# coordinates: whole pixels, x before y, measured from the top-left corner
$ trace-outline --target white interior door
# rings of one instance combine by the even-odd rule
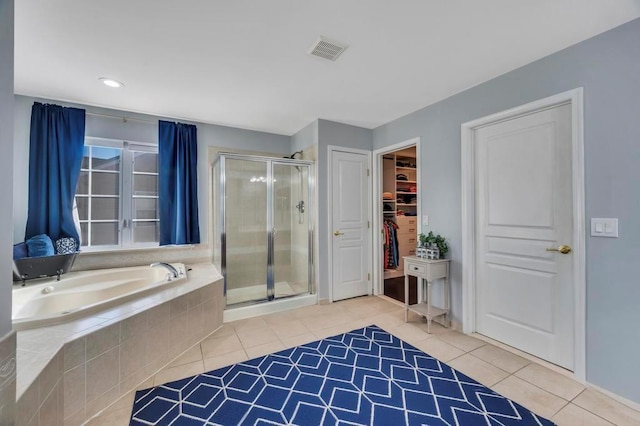
[[[571,106],[566,104],[476,129],[476,279],[476,326],[477,332],[566,368],[574,369],[574,317],[572,252],[547,251],[564,245],[571,246],[573,239],[572,194]]]
[[[333,300],[339,300],[369,294],[370,290],[369,280],[370,262],[369,250],[370,246],[370,233],[368,227],[369,196],[368,191],[368,156],[364,154],[336,151],[332,151],[331,157],[332,183],[331,193],[332,201],[331,223],[332,241],[332,276]]]

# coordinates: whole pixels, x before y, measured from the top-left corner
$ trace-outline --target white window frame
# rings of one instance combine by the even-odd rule
[[[120,164],[119,200],[118,237],[118,245],[81,246],[81,251],[88,252],[94,252],[124,250],[143,248],[159,248],[159,242],[133,243],[133,222],[159,222],[159,214],[157,219],[133,219],[133,198],[153,198],[158,199],[159,196],[139,196],[133,194],[133,184],[134,172],[133,167],[134,153],[139,152],[145,152],[158,154],[158,146],[152,143],[138,142],[91,137],[85,137],[85,146],[94,146],[121,149]],[[160,175],[157,173],[135,172],[135,174],[150,175]],[[89,217],[90,222],[95,222]]]

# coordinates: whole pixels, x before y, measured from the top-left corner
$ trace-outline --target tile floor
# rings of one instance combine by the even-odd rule
[[[386,300],[375,297],[363,297],[326,305],[318,305],[280,313],[228,323],[216,332],[188,350],[138,388],[142,389],[201,373],[280,350],[338,334],[367,325],[375,324],[511,399],[561,425],[640,425],[640,413],[598,392],[588,389],[555,369],[545,367],[480,339],[455,332],[435,324],[430,335],[426,333],[426,324],[419,316],[410,316],[410,323],[404,323],[402,308]],[[87,424],[92,425],[128,425],[134,395],[131,391]]]

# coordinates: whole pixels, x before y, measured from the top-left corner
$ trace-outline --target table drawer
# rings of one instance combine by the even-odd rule
[[[414,263],[408,262],[406,262],[405,269],[406,272],[413,274],[418,275],[423,277],[426,276],[426,265],[422,265]]]

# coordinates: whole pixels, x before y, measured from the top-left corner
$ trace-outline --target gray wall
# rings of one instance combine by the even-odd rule
[[[585,109],[586,217],[619,217],[620,238],[591,238],[587,232],[587,381],[640,403],[640,368],[637,361],[640,345],[637,328],[640,323],[640,289],[637,266],[640,252],[640,125],[640,19],[631,22],[408,115],[375,129],[373,133],[373,144],[375,149],[418,136],[422,138],[421,165],[423,196],[422,212],[430,216],[430,229],[447,237],[451,242],[453,301],[453,317],[461,321],[461,199],[460,126],[464,122],[575,88],[584,87]]]
[[[13,174],[15,187],[14,200],[14,213],[13,242],[23,241],[27,215],[29,136],[31,108],[34,101],[51,103],[82,108],[89,112],[151,120],[150,122],[129,120],[126,123],[119,119],[100,116],[87,115],[86,135],[90,136],[141,142],[158,143],[158,129],[157,120],[162,119],[172,121],[173,119],[88,106],[16,95],[15,100],[15,151],[13,156],[16,166]],[[210,193],[209,170],[207,155],[209,146],[268,152],[285,155],[289,155],[291,140],[289,136],[280,135],[209,124],[195,123],[198,128],[198,155],[199,215],[201,238],[203,244],[208,242],[208,201]]]
[[[319,262],[317,266],[319,274],[318,294],[321,299],[328,298],[329,294],[329,283],[327,249],[332,237],[326,210],[329,195],[328,180],[328,146],[332,145],[337,146],[372,151],[372,130],[321,119],[318,122],[318,148],[317,169],[318,183],[317,187],[319,204],[318,208]]]
[[[293,135],[291,137],[291,154],[298,151],[301,151],[313,145],[318,143],[318,120],[314,120],[314,121]],[[297,156],[298,159],[302,157]]]
[[[0,341],[12,329],[11,316],[11,307],[12,299],[11,288],[12,250],[11,244],[12,238],[12,206],[13,188],[11,184],[13,165],[12,157],[13,147],[13,123],[14,109],[13,105],[14,49],[14,0],[0,0],[0,153],[0,183],[0,198],[2,202],[2,209],[0,209],[0,239],[3,243],[0,247],[0,271],[4,271],[2,282],[0,286]]]

